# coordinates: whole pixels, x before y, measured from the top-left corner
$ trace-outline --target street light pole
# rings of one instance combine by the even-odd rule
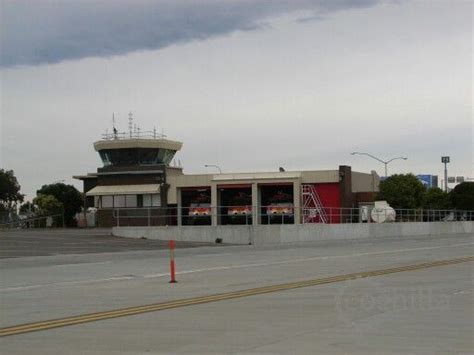
[[[222,170],[221,169],[218,165],[212,164],[206,164],[203,166],[208,167],[213,167],[218,169],[219,170],[219,174],[222,174]]]
[[[385,177],[387,177],[388,176],[387,165],[391,162],[398,159],[406,160],[409,158],[405,157],[395,157],[390,159],[386,161],[379,158],[371,154],[362,152],[352,152],[351,155],[363,155],[368,156],[384,164],[385,172]]]
[[[441,161],[444,165],[444,186],[445,192],[448,192],[448,179],[447,164],[450,163],[450,157],[448,156],[442,156],[441,159]]]

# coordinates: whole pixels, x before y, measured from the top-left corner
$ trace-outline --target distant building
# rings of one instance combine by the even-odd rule
[[[427,188],[437,188],[438,186],[438,177],[437,175],[421,174],[420,175],[416,175],[417,179]]]
[[[171,166],[175,153],[181,149],[183,143],[168,139],[153,132],[137,132],[119,133],[115,132],[94,143],[94,148],[100,155],[103,165],[96,172],[73,177],[83,181],[86,208],[97,207],[97,222],[99,227],[108,227],[118,225],[196,225],[295,223],[343,223],[340,208],[358,207],[360,203],[373,202],[381,178],[375,173],[353,172],[350,166],[340,166],[335,170],[288,171],[237,173],[211,174],[184,174],[182,167]]]

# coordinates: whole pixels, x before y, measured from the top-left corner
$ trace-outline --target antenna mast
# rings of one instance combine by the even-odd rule
[[[133,122],[133,115],[131,111],[130,110],[128,117],[129,115],[128,121],[129,119],[129,125],[128,123],[130,138],[132,138]]]
[[[113,111],[112,119],[113,127],[113,131],[114,139],[117,139],[118,138],[117,133],[118,133],[116,128],[115,125],[115,118],[114,113]]]

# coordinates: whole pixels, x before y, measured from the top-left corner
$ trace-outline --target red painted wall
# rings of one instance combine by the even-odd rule
[[[325,209],[327,215],[331,223],[340,223],[340,212],[337,208],[341,207],[340,206],[340,200],[339,183],[320,183],[316,184],[313,184],[319,196],[321,203]],[[336,209],[330,210],[329,208],[331,207]],[[329,216],[331,213],[331,217]]]

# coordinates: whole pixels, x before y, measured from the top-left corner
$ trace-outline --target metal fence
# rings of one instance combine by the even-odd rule
[[[112,209],[112,214],[116,226],[139,225],[147,226],[160,225],[211,225],[213,218],[220,225],[253,225],[255,218],[260,225],[281,224],[293,224],[297,223],[310,224],[326,223],[330,224],[347,223],[388,223],[423,222],[474,221],[474,210],[443,210],[376,208],[372,206],[365,206],[358,208],[325,207],[321,209],[283,206],[261,206],[257,208],[250,206],[201,206],[199,207],[187,207],[179,208],[175,207],[123,208]]]
[[[20,215],[15,216],[7,220],[3,220],[0,224],[0,228],[6,229],[13,228],[19,228],[23,229],[32,228],[49,228],[64,227],[65,225],[64,214],[55,214],[57,215],[37,216],[27,217]]]

